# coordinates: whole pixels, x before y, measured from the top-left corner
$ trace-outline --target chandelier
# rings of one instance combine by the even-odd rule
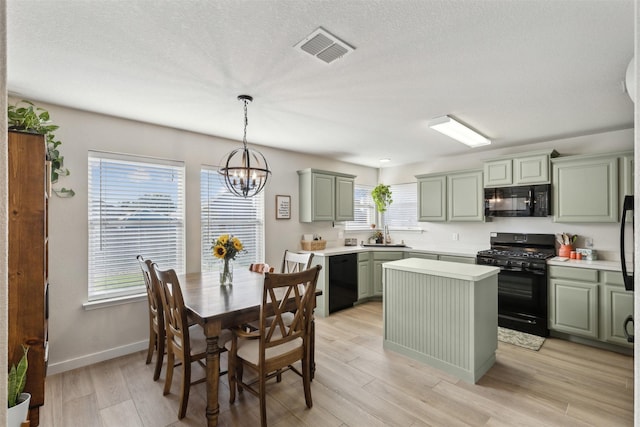
[[[230,192],[234,194],[245,198],[252,197],[260,193],[265,186],[271,172],[268,167],[266,159],[259,151],[247,148],[247,127],[248,123],[247,112],[247,106],[249,102],[253,101],[253,97],[248,95],[239,95],[237,99],[243,102],[244,106],[244,124],[243,147],[235,150],[226,155],[219,172],[224,179],[225,185]]]

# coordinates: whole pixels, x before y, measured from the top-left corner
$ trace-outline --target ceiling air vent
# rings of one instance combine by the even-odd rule
[[[336,60],[353,51],[355,48],[344,42],[320,27],[296,45],[295,48],[299,49],[328,64]]]

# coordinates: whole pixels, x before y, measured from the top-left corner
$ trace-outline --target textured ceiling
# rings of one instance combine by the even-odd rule
[[[429,129],[427,123],[433,117],[449,114],[470,125],[494,141],[493,148],[516,145],[633,126],[633,105],[621,84],[634,47],[633,0],[405,0],[363,1],[272,0],[154,1],[8,0],[8,93],[21,97],[234,139],[242,140],[242,105],[235,97],[243,93],[255,96],[249,107],[248,143],[306,152],[378,168],[380,158],[391,158],[390,166],[470,152],[469,148]],[[293,47],[320,26],[355,47],[354,52],[328,65]]]

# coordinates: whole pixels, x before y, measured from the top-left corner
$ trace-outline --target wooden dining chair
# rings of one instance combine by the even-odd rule
[[[281,273],[292,273],[302,271],[311,268],[311,264],[314,254],[312,253],[299,253],[285,250],[282,264]]]
[[[141,255],[137,255],[137,259],[140,265],[143,275],[146,288],[148,303],[149,325],[149,341],[146,364],[151,363],[154,350],[157,352],[156,361],[153,378],[154,381],[158,380],[162,368],[165,350],[166,334],[165,335],[164,315],[159,286],[155,272],[152,267],[152,260],[145,260]]]
[[[266,427],[266,381],[287,370],[291,370],[302,377],[305,401],[308,408],[312,408],[311,385],[310,348],[312,312],[318,275],[322,267],[318,265],[312,268],[299,272],[287,274],[279,274],[265,273],[262,302],[260,312],[260,328],[252,333],[240,328],[232,330],[232,340],[225,345],[229,351],[229,372],[230,404],[235,401],[236,389],[240,392],[245,389],[259,398],[260,408],[261,426]],[[243,371],[245,366],[254,369],[259,376],[252,383],[243,382]],[[282,314],[292,309],[294,318],[289,326],[285,325]],[[301,360],[301,371],[292,365]],[[300,292],[301,288],[299,284],[303,286],[304,292]]]
[[[267,266],[267,264],[263,263],[255,263],[250,265],[249,270],[253,272],[262,273],[264,273]],[[274,271],[274,267],[269,267],[267,272],[273,273]]]
[[[207,380],[204,378],[191,382],[191,363],[196,362],[206,369],[206,365],[202,361],[206,356],[206,338],[200,325],[189,325],[181,288],[176,273],[173,269],[161,271],[155,263],[151,265],[157,277],[166,325],[167,353],[167,370],[163,394],[169,394],[171,386],[174,367],[177,366],[175,359],[179,359],[182,370],[182,379],[180,391],[180,404],[178,414],[179,420],[185,417],[190,390],[190,386]],[[230,331],[225,329],[219,338],[220,343],[231,338]]]

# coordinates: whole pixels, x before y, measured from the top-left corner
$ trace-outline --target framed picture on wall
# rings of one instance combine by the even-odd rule
[[[291,197],[287,195],[276,195],[276,219],[291,219]]]

